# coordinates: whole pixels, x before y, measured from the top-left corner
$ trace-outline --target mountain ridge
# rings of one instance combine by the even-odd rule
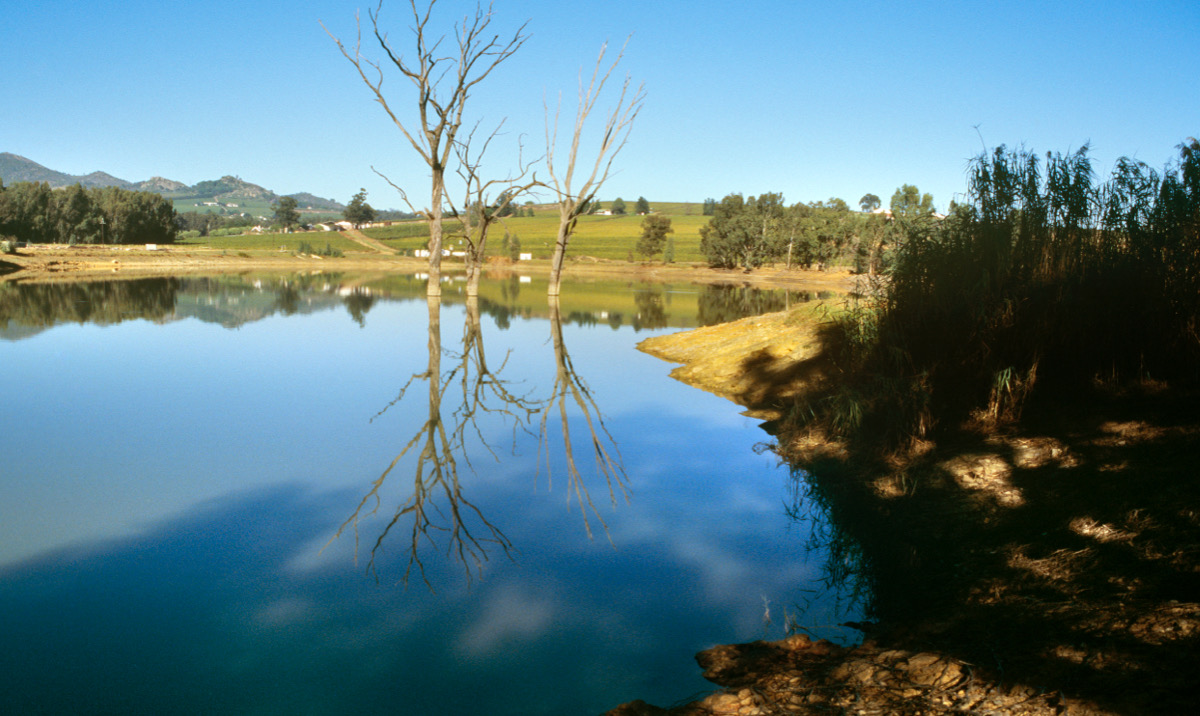
[[[270,204],[282,197],[270,190],[232,175],[226,175],[216,180],[205,180],[191,186],[158,175],[140,182],[131,182],[98,170],[86,175],[72,175],[48,168],[28,158],[9,152],[1,152],[0,157],[0,181],[10,183],[22,181],[45,182],[53,188],[66,187],[77,183],[86,188],[114,186],[122,189],[152,192],[177,202],[189,201],[199,206],[206,202],[227,203],[231,201],[258,201]],[[341,211],[346,207],[336,200],[317,197],[307,191],[283,196],[294,197],[301,208],[330,211]]]

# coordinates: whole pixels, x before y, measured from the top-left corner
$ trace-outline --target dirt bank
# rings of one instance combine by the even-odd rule
[[[255,250],[234,252],[187,245],[160,246],[155,250],[124,246],[74,246],[53,244],[32,246],[0,258],[0,280],[47,280],[76,279],[99,275],[126,274],[139,277],[192,274],[238,273],[250,271],[279,272],[322,270],[343,272],[372,271],[421,272],[427,268],[427,260],[374,251],[347,251],[343,257],[333,258],[266,250]],[[844,270],[818,271],[789,270],[769,267],[749,273],[711,269],[701,266],[676,264],[668,265],[607,261],[581,256],[570,258],[565,271],[568,276],[593,276],[668,282],[681,281],[842,292],[854,290],[857,278]],[[549,261],[535,260],[518,264],[498,263],[492,265],[493,269],[540,275],[549,274]],[[461,258],[443,262],[443,271],[462,270]]]
[[[1194,468],[1200,453],[1200,420],[1194,407],[1197,393],[1148,384],[1131,391],[1098,393],[1086,400],[1031,403],[1021,428],[998,434],[956,433],[888,465],[862,465],[834,451],[815,463],[802,491],[804,499],[824,510],[838,527],[825,538],[838,554],[851,556],[874,594],[875,613],[862,646],[846,649],[797,637],[783,642],[724,646],[697,655],[706,677],[723,688],[701,701],[665,709],[633,701],[610,714],[931,714],[950,713],[1191,714],[1200,695],[1200,494]],[[688,364],[674,375],[772,417],[819,377],[814,327],[795,311],[647,341],[642,346],[653,354]],[[785,430],[779,448],[784,455],[813,447]]]

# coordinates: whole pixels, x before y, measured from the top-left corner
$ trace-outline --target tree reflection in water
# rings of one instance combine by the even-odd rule
[[[472,360],[478,369],[475,373],[477,383],[500,382],[488,375],[477,328],[472,329],[468,320],[461,365],[444,377],[441,370],[442,352],[440,322],[440,296],[430,295],[428,299],[428,365],[425,371],[412,376],[392,402],[377,414],[376,418],[401,401],[414,383],[428,383],[428,418],[377,479],[352,514],[341,526],[331,540],[336,539],[349,527],[354,530],[356,555],[359,543],[358,525],[361,520],[377,513],[382,503],[379,493],[388,477],[405,456],[416,449],[413,492],[409,499],[398,506],[373,545],[366,570],[377,577],[376,560],[385,540],[402,520],[411,519],[407,545],[407,562],[403,577],[406,585],[415,567],[428,587],[433,590],[422,554],[422,543],[437,549],[439,535],[444,538],[447,554],[462,563],[469,583],[474,574],[480,574],[490,547],[498,547],[507,557],[512,547],[511,541],[464,496],[456,455],[463,452],[462,440],[467,424],[474,420],[476,406],[455,411],[456,423],[448,429],[442,415],[442,400],[447,387],[461,369],[465,386]],[[487,391],[480,387],[473,393],[481,399]]]
[[[551,333],[555,359],[555,381],[549,399],[536,400],[513,389],[512,382],[501,377],[509,356],[494,369],[488,364],[477,298],[467,299],[461,354],[442,348],[439,296],[427,297],[429,334],[427,370],[413,375],[396,396],[373,420],[401,402],[417,382],[428,384],[428,418],[381,474],[329,542],[352,530],[358,555],[360,522],[377,514],[383,503],[381,492],[386,480],[405,457],[415,453],[413,494],[396,508],[371,548],[367,571],[378,579],[377,559],[388,536],[405,524],[407,561],[402,580],[406,583],[415,570],[432,590],[425,554],[442,550],[463,567],[468,583],[480,576],[491,551],[498,550],[511,559],[513,545],[505,533],[465,496],[460,464],[474,472],[467,444],[480,444],[496,462],[501,458],[486,436],[481,421],[484,416],[497,417],[512,428],[514,445],[521,431],[532,435],[532,420],[539,415],[539,461],[544,458],[549,474],[552,452],[548,435],[552,412],[560,418],[568,487],[568,500],[578,501],[587,535],[592,535],[590,518],[594,516],[608,531],[576,463],[570,428],[574,406],[582,416],[590,434],[592,452],[615,505],[618,493],[628,500],[627,479],[616,446],[590,389],[576,372],[564,342],[558,301],[551,301]],[[444,418],[442,400],[457,387],[460,403]]]
[[[845,501],[837,501],[821,487],[822,481],[816,480],[803,468],[792,466],[789,484],[789,498],[785,504],[785,511],[790,520],[802,528],[807,528],[809,534],[804,546],[808,555],[821,555],[820,580],[825,590],[813,594],[831,602],[832,613],[840,620],[851,614],[872,618],[874,587],[872,576],[875,572],[861,545],[846,526],[856,520],[861,523],[864,517],[844,508]],[[802,614],[808,612],[808,605],[804,605],[798,611]]]
[[[571,438],[568,399],[578,408],[590,433],[592,452],[599,471],[606,479],[611,503],[616,505],[618,491],[627,502],[629,498],[628,482],[616,443],[604,424],[603,416],[593,394],[575,369],[563,339],[561,311],[558,296],[549,296],[552,338],[556,368],[555,383],[543,409],[540,424],[540,449],[546,463],[549,478],[551,458],[550,442],[547,438],[547,424],[551,412],[556,408],[561,421],[561,429],[568,480],[568,500],[573,496],[577,500],[588,536],[592,536],[588,510],[607,529],[607,525],[601,516],[577,467]]]

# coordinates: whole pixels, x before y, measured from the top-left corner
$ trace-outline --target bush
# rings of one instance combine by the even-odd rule
[[[297,250],[297,254],[316,255],[330,257],[343,257],[344,253],[338,249],[334,249],[327,241],[327,246],[321,250],[316,250],[306,241],[301,241]]]

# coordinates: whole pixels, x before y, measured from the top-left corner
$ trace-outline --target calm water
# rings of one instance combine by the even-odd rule
[[[808,549],[809,528],[788,517],[795,491],[788,470],[754,448],[768,438],[737,406],[668,378],[671,366],[634,349],[644,337],[814,299],[809,295],[612,283],[571,284],[553,311],[540,283],[515,278],[486,284],[479,302],[467,304],[450,283],[440,304],[425,301],[423,283],[407,277],[307,276],[284,279],[198,279],[0,287],[0,713],[393,714],[592,714],[637,697],[666,705],[712,687],[699,676],[692,654],[713,644],[783,636],[784,612],[826,637],[852,636],[820,627],[850,618],[821,585],[822,555]]]

